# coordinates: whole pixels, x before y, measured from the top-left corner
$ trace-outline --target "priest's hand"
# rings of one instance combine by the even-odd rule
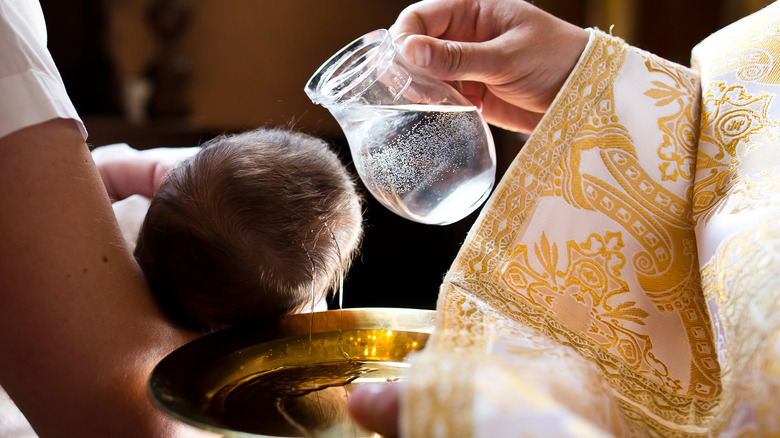
[[[412,34],[403,41],[401,51],[411,62],[438,79],[457,83],[463,94],[482,110],[487,122],[514,131],[531,132],[550,105],[578,60],[587,43],[589,36],[587,31],[545,12],[522,0],[427,0],[409,6],[400,15],[389,31],[396,36],[406,33]]]
[[[353,420],[363,427],[386,437],[398,436],[399,392],[401,383],[393,383],[391,384],[379,384],[361,387],[351,394],[348,408]]]

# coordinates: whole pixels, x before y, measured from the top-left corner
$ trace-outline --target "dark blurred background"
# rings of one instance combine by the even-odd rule
[[[41,0],[49,31],[49,46],[71,97],[87,126],[92,147],[123,141],[136,148],[195,146],[219,133],[239,131],[260,126],[290,126],[327,139],[351,167],[348,147],[335,121],[326,110],[311,103],[302,90],[310,75],[333,53],[365,32],[391,26],[399,12],[413,1],[400,0]],[[362,252],[345,280],[344,307],[384,306],[434,309],[439,285],[475,219],[476,213],[451,226],[420,225],[403,219],[384,209],[366,193],[365,218],[366,230]],[[724,25],[772,2],[766,0],[538,0],[532,3],[574,24],[608,30],[636,46],[688,66],[690,50],[697,42]],[[494,128],[500,176],[522,146],[525,137]]]

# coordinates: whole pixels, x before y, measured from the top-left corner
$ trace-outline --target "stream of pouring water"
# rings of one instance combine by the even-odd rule
[[[349,362],[351,359],[344,349],[342,342],[342,334],[343,302],[344,288],[344,273],[342,269],[339,269],[339,276],[338,303],[339,305],[339,322],[338,326],[339,330],[339,346],[342,354]],[[343,261],[339,243],[329,226],[328,230],[335,245],[336,245],[337,255],[340,263]],[[348,404],[349,402],[349,393],[345,384],[343,387],[344,394]],[[356,426],[352,423],[353,436],[355,432]]]
[[[313,339],[313,332],[315,308],[316,304],[315,298],[316,292],[316,268],[314,263],[308,250],[303,242],[300,243],[306,254],[311,266],[311,299],[309,337],[307,356],[307,361],[311,363],[311,358]],[[292,417],[284,407],[283,400],[281,397],[276,399],[275,406],[279,413],[292,425],[306,436],[310,436],[310,431]],[[317,399],[318,408],[322,413],[322,405],[318,394]],[[312,383],[316,387],[316,377]]]
[[[309,332],[308,355],[309,362],[311,358],[312,346],[312,339],[314,320],[315,307],[316,303],[315,301],[316,283],[316,268],[314,263],[308,250],[302,241],[301,245],[305,252],[310,263],[311,267],[311,296],[310,323]]]
[[[342,329],[343,307],[343,299],[344,273],[342,269],[339,269],[339,288],[338,292],[339,314],[339,322],[338,326],[339,332],[339,344],[342,354],[347,360],[351,360],[350,356],[346,352],[343,347],[342,340]],[[338,258],[340,265],[343,261],[339,243],[330,227],[326,224],[327,228],[336,247]]]
[[[308,250],[302,241],[301,245],[306,254],[311,266],[311,303],[308,351],[308,361],[311,362],[313,343],[313,335],[314,317],[316,301],[316,268],[312,258]],[[338,327],[339,333],[339,346],[342,355],[347,361],[351,361],[349,354],[344,350],[342,341],[343,295],[344,275],[343,270],[339,269],[339,287],[338,291],[339,319]],[[276,408],[287,421],[306,436],[308,436],[310,432],[307,428],[298,422],[286,411],[281,398],[276,400]],[[325,225],[336,247],[337,255],[340,266],[343,261],[339,243],[329,225]],[[321,416],[324,417],[324,412],[322,402],[318,391],[314,391],[317,399],[317,405]],[[345,385],[343,385],[345,397],[348,403],[349,398],[349,394]],[[312,382],[313,386],[317,386],[316,377]],[[352,428],[356,428],[353,423]]]

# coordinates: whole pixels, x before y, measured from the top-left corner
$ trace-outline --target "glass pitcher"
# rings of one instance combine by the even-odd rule
[[[401,54],[397,45],[387,30],[381,29],[370,32],[343,48],[320,67],[306,84],[305,91],[312,101],[327,108],[336,119],[345,134],[357,172],[372,195],[393,212],[412,221],[429,224],[446,225],[462,219],[481,205],[489,195],[494,183],[496,163],[493,140],[487,125],[478,109],[449,84],[431,78],[411,65]]]

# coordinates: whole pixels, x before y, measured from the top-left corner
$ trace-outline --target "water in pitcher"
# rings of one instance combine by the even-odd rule
[[[461,219],[476,209],[488,196],[493,184],[495,158],[490,134],[476,107],[447,105],[415,105],[381,106],[361,105],[343,108],[337,116],[347,137],[358,174],[374,196],[388,208],[402,216],[418,222],[444,225]]]

